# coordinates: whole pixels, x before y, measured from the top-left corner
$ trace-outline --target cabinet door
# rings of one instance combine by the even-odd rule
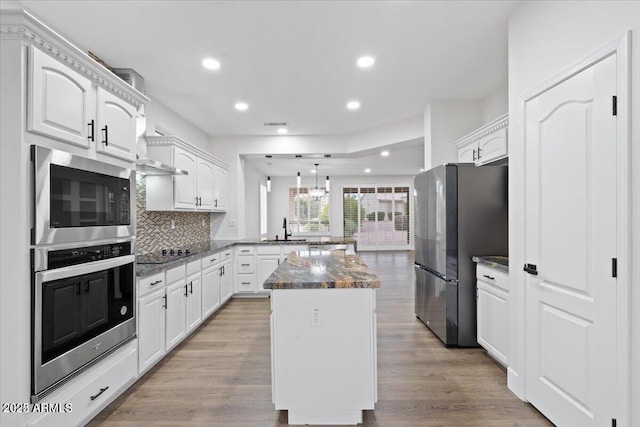
[[[201,159],[197,159],[197,189],[196,196],[199,197],[198,209],[206,210],[210,210],[214,209],[214,165],[211,163]]]
[[[458,163],[475,163],[476,157],[476,152],[477,146],[474,142],[474,144],[470,144],[458,149]]]
[[[221,299],[222,303],[226,302],[233,294],[233,264],[231,259],[222,264],[223,270],[221,281]]]
[[[139,374],[141,374],[150,368],[165,355],[165,318],[166,314],[165,305],[165,290],[161,289],[156,292],[146,295],[138,300],[138,338]]]
[[[507,128],[501,128],[499,130],[484,137],[478,141],[478,164],[484,164],[503,158],[507,156]]]
[[[166,342],[166,351],[168,351],[177,345],[186,335],[186,327],[185,280],[183,279],[167,287],[166,292]]]
[[[214,209],[223,211],[226,210],[226,203],[227,181],[227,170],[222,168],[218,166],[214,166]]]
[[[257,285],[258,291],[269,291],[269,289],[264,289],[263,285],[265,280],[272,274],[279,265],[279,256],[258,256],[257,278],[258,280]]]
[[[479,280],[477,283],[477,340],[489,353],[493,357],[504,365],[507,366],[508,334],[508,293],[485,283]]]
[[[28,130],[39,133],[85,148],[89,148],[91,132],[90,125],[94,115],[95,103],[95,95],[89,79],[74,71],[38,49],[32,47],[30,57],[28,103]]]
[[[188,289],[186,301],[186,319],[187,333],[189,333],[202,323],[202,290],[201,273],[197,273],[189,277],[186,284]]]
[[[217,310],[221,306],[220,293],[220,284],[221,278],[219,272],[219,265],[214,265],[202,271],[202,303],[203,319],[207,318]]]
[[[175,146],[174,151],[174,167],[187,171],[189,175],[179,175],[174,177],[174,208],[192,209],[196,209],[196,156]]]
[[[96,151],[102,153],[112,156],[131,161],[135,161],[136,132],[136,125],[137,117],[136,109],[131,105],[112,94],[101,88],[97,88],[97,108],[96,137]]]

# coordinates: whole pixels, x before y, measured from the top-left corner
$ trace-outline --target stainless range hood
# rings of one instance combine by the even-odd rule
[[[188,171],[183,170],[148,158],[138,158],[136,161],[136,172],[141,175],[147,176],[170,175],[188,175]]]

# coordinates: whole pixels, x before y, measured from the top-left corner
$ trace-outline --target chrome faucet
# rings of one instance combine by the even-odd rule
[[[287,231],[287,220],[285,216],[284,218],[283,224],[284,232],[284,239],[285,241],[288,240],[288,237],[292,236],[292,233]]]

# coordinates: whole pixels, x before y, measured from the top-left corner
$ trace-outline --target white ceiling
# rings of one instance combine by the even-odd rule
[[[384,175],[417,175],[424,164],[424,146],[422,138],[418,139],[375,149],[363,151],[350,155],[331,154],[331,158],[325,158],[323,154],[311,155],[306,154],[299,158],[295,158],[295,155],[273,155],[271,159],[262,154],[245,156],[247,162],[267,176],[286,176],[295,177],[298,171],[304,177],[314,177],[315,162],[319,164],[318,169],[319,180],[323,183],[326,176],[366,176],[365,168],[372,169],[369,174],[377,176]],[[389,151],[389,156],[383,158],[380,153],[384,150]]]
[[[519,1],[178,1],[42,1],[24,0],[19,3],[85,50],[90,50],[114,67],[133,68],[144,77],[148,95],[176,112],[211,135],[274,135],[276,129],[264,127],[263,122],[288,122],[290,135],[353,135],[379,126],[422,115],[425,103],[430,99],[480,99],[507,81],[507,16]],[[372,69],[360,70],[354,62],[362,54],[374,55],[376,63]],[[223,67],[217,71],[206,71],[201,65],[202,58],[211,56],[219,59]],[[350,99],[358,99],[363,105],[359,111],[347,111],[344,104]],[[251,106],[244,114],[234,110],[233,104],[241,99]]]

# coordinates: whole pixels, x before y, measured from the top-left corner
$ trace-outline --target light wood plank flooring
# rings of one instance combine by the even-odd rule
[[[491,426],[548,426],[552,425],[530,405],[520,401],[506,388],[506,374],[502,368],[489,359],[482,349],[448,349],[415,317],[413,307],[413,252],[364,252],[359,254],[383,281],[377,294],[378,332],[378,400],[375,411],[365,411],[364,426]],[[287,411],[276,411],[271,401],[269,300],[233,300],[189,338],[94,419],[89,425],[93,427],[100,426],[274,426],[287,425]]]

